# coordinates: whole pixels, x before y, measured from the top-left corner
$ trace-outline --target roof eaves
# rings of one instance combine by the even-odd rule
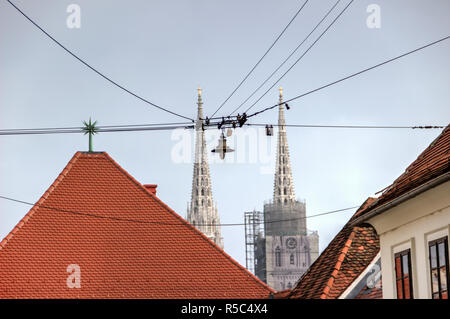
[[[437,186],[450,180],[450,172],[446,172],[425,183],[420,185],[405,193],[386,202],[379,206],[377,206],[378,200],[373,203],[365,210],[360,213],[360,215],[350,222],[350,226],[355,226],[367,221],[369,219],[386,211],[391,208],[396,206],[411,198],[416,196],[432,188]]]

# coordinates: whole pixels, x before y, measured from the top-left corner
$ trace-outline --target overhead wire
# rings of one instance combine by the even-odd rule
[[[274,76],[285,64],[297,51],[309,38],[314,32],[330,14],[340,2],[342,0],[338,0],[327,12],[306,37],[300,43],[283,61],[261,84],[247,97],[247,99],[242,102],[238,107],[233,110],[230,114],[231,115],[235,113],[251,98]]]
[[[301,94],[292,98],[285,100],[284,103],[286,103],[302,98],[306,96],[324,89],[337,84],[344,81],[352,78],[364,73],[382,66],[424,49],[432,46],[444,41],[449,40],[450,36],[447,36],[427,44],[420,47],[397,56],[393,58],[389,59],[377,64],[354,73],[339,79],[317,88]],[[254,113],[247,115],[247,118],[253,117],[272,109],[279,106],[279,103],[273,105],[260,110]]]
[[[442,129],[446,127],[445,125],[426,125],[404,126],[393,126],[371,125],[333,125],[311,124],[284,124],[283,127],[302,128],[323,128],[346,129],[412,129],[416,130],[435,129]],[[178,129],[194,129],[194,125],[187,123],[180,123],[177,125],[171,125],[163,126],[163,123],[159,126],[148,124],[99,126],[97,132],[127,132],[150,131],[164,131]],[[0,129],[0,136],[33,135],[67,134],[85,133],[81,127],[68,127],[64,128],[46,128],[24,129]],[[247,123],[243,126],[263,127],[270,126],[274,127],[281,126],[278,124]],[[204,129],[215,129],[215,127],[209,126]]]
[[[303,58],[317,43],[328,31],[336,22],[350,6],[354,1],[355,0],[351,0],[341,11],[329,25],[319,36],[308,48],[283,74],[257,99],[252,105],[246,109],[245,113],[246,113],[261,100],[264,96],[268,94],[273,87],[278,83],[296,66],[298,62],[302,60]]]
[[[0,195],[0,199],[2,199],[30,206],[35,207],[46,209],[53,211],[76,215],[102,219],[126,222],[131,222],[143,224],[151,224],[173,226],[182,226],[189,224],[185,219],[180,223],[171,223],[156,221],[139,220],[135,219],[125,218],[110,216],[100,215],[91,213],[75,211],[57,208],[39,204],[40,203],[33,203],[9,197]],[[359,208],[361,206],[354,206],[335,210],[307,216],[295,218],[274,220],[270,221],[259,222],[258,224],[269,224],[290,221],[301,220],[310,218],[323,216],[346,211]],[[209,223],[207,224],[196,224],[196,226],[245,226],[245,223]]]
[[[247,123],[243,125],[250,126],[256,126],[261,127],[269,125],[275,127],[281,126],[285,127],[302,128],[326,128],[359,129],[418,129],[442,129],[446,127],[445,125],[428,125],[406,126],[390,126],[368,125],[326,125],[304,124],[273,124],[251,123]]]
[[[161,131],[179,129],[193,129],[195,126],[190,123],[180,123],[178,124],[172,124],[168,125],[160,124],[158,126],[150,124],[134,125],[123,125],[97,126],[97,132],[102,132],[106,133],[111,132],[121,132],[144,131]],[[23,135],[34,135],[57,134],[63,134],[84,133],[83,128],[79,127],[67,127],[65,128],[54,128],[20,129],[8,129],[0,130],[0,136]]]
[[[232,92],[220,105],[217,110],[213,113],[211,117],[213,117],[227,102],[242,85],[253,72],[266,56],[271,50],[281,37],[296,18],[303,9],[308,2],[310,0],[306,0],[303,4],[291,19],[289,22],[275,40],[269,47],[258,61],[247,74],[241,81],[238,85]]]
[[[91,70],[115,86],[119,88],[127,93],[148,104],[163,111],[171,114],[175,116],[189,120],[194,122],[194,119],[188,117],[172,111],[155,103],[154,103],[143,97],[133,92],[110,78],[98,70],[82,59],[57,40],[46,31],[40,26],[32,19],[19,8],[9,0],[6,1],[10,4],[19,12],[29,21],[55,43],[76,59]]]

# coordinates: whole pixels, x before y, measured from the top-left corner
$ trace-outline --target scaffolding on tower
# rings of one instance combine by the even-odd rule
[[[251,272],[256,275],[255,271],[257,266],[257,260],[255,257],[255,253],[257,249],[258,238],[264,237],[264,218],[263,213],[255,210],[253,211],[244,213],[245,235],[246,264],[246,268]]]

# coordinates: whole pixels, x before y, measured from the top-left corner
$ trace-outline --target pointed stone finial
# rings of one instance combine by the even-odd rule
[[[280,85],[279,92],[279,94],[280,100],[283,96],[283,89]]]
[[[199,86],[198,88],[198,99],[197,103],[198,107],[197,114],[197,119],[202,119],[203,117],[203,109],[202,94],[202,90]],[[197,121],[197,125],[199,129],[200,127],[199,125],[202,123],[199,121]]]

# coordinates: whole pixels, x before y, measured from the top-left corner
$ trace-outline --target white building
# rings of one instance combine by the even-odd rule
[[[450,230],[450,124],[442,133],[382,194],[379,198],[363,211],[359,215],[352,224],[357,225],[367,223],[375,228],[380,240],[383,298],[424,298],[448,299],[449,265],[448,241]]]

